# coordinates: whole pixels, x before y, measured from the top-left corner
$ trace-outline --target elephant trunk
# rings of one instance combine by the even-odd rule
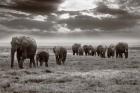
[[[15,50],[11,49],[11,68],[13,68],[14,64],[14,60]]]

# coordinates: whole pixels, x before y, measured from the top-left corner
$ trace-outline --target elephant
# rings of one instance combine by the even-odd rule
[[[83,52],[84,52],[82,47],[81,46],[78,50],[78,52],[79,56],[83,56]]]
[[[91,45],[89,45],[89,55],[93,56],[96,55],[96,49]]]
[[[73,56],[74,55],[76,55],[74,54],[78,55],[78,51],[81,46],[81,44],[76,43],[72,45]]]
[[[24,68],[23,65],[24,60],[28,58],[30,59],[30,62],[29,67],[31,68],[33,63],[34,67],[36,66],[35,63],[34,57],[36,53],[37,47],[36,41],[32,38],[25,36],[20,36],[18,37],[13,37],[11,43],[11,68],[15,67],[14,66],[14,56],[16,51],[17,55],[17,59],[19,68],[22,68],[20,69]]]
[[[120,57],[121,58],[122,58],[124,53],[125,58],[128,58],[128,44],[124,42],[119,42],[116,46],[115,48],[116,52],[116,58]]]
[[[49,54],[48,52],[44,51],[39,51],[36,55],[36,64],[38,67],[38,62],[40,62],[40,66],[44,65],[43,64],[44,61],[46,67],[48,67]]]
[[[84,45],[83,48],[85,55],[88,56],[89,54],[89,46],[88,45]]]
[[[67,49],[61,46],[59,47],[54,47],[53,50],[54,53],[56,58],[56,63],[59,65],[63,64],[64,65],[67,55]]]
[[[98,45],[97,48],[96,53],[97,51],[97,55],[103,58],[107,57],[105,56],[106,52],[106,47],[102,45]]]
[[[112,43],[107,49],[107,54],[108,58],[113,57],[114,57],[115,53],[115,47]]]

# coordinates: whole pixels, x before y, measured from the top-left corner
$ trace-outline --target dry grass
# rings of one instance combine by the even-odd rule
[[[30,69],[28,66],[28,60],[24,63],[25,69],[20,70],[17,66],[17,62],[16,62],[14,70],[10,68],[10,63],[9,50],[2,50],[2,52],[0,55],[0,93],[139,93],[140,91],[140,51],[131,50],[129,55],[130,55],[128,59],[105,58],[105,59],[97,57],[85,56],[72,56],[71,53],[69,54],[65,65],[58,66],[55,62],[54,55],[51,54],[49,62],[49,66],[47,69],[46,67],[32,68]]]

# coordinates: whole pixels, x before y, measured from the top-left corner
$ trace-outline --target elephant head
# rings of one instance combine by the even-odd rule
[[[116,57],[118,57],[122,58],[124,53],[126,59],[127,57],[128,59],[128,44],[123,42],[119,42],[116,46]]]
[[[103,58],[105,58],[106,51],[107,47],[102,45],[98,45],[100,46],[97,46],[97,51],[96,51],[98,55],[99,56]]]
[[[78,55],[78,51],[81,46],[81,44],[76,43],[72,45],[73,56],[74,55],[76,55],[74,54]]]
[[[84,51],[83,52],[83,48],[81,46],[78,50],[79,57],[80,56],[82,56]]]
[[[114,57],[115,53],[115,45],[111,44],[107,49],[107,54],[108,58],[113,57]]]
[[[83,45],[83,49],[86,56],[89,55],[89,46],[87,45]]]
[[[59,66],[60,65],[63,63],[63,65],[65,61],[67,56],[67,52],[66,48],[65,48],[61,46],[59,47],[54,47],[53,50],[56,58],[56,62]]]
[[[55,55],[56,58],[56,62],[59,66],[61,64],[60,59],[60,49],[55,46],[54,48],[53,46],[53,51]]]

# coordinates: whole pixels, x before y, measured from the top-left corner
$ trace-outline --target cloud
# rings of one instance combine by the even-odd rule
[[[66,0],[60,5],[59,10],[60,11],[64,10],[65,11],[77,11],[89,9],[92,9],[96,7],[96,2],[95,4],[96,0]]]
[[[47,16],[37,15],[38,16],[34,16],[32,20],[41,21],[43,22],[47,20]]]
[[[68,28],[73,30],[77,28],[84,30],[97,31],[93,29],[100,29],[102,31],[116,31],[118,30],[131,28],[137,25],[140,20],[140,15],[136,13],[132,13],[129,9],[127,9],[131,3],[132,2],[133,8],[137,7],[133,5],[135,3],[140,2],[137,0],[123,0],[125,2],[121,2],[122,0],[111,0],[113,1],[107,0],[90,0],[88,1],[96,2],[96,8],[86,10],[85,6],[83,9],[83,10],[76,11],[77,13],[77,14],[74,12],[73,11],[69,11],[69,9],[67,9],[69,14],[74,15],[74,13],[77,15],[76,16],[72,18],[70,17],[66,19],[62,19],[57,23],[62,24],[67,24],[67,26]],[[122,8],[123,5],[124,7],[127,2],[127,7]],[[80,6],[80,0],[79,2],[79,8]],[[73,0],[70,2],[74,2]]]
[[[74,29],[79,28],[83,30],[91,30],[95,31],[92,29],[97,29],[106,30],[104,31],[109,30],[117,30],[121,29],[128,28],[135,26],[137,23],[136,19],[132,19],[126,18],[124,16],[116,18],[105,18],[101,19],[101,20],[95,17],[93,17],[85,15],[78,15],[80,16],[75,16],[77,17],[73,18],[62,20],[59,21],[60,24],[65,24],[63,23],[67,24],[68,27],[73,30]]]
[[[37,12],[41,13],[46,12],[44,13],[48,12],[47,13],[51,12],[55,10],[57,10],[57,9],[59,5],[62,1],[63,0],[5,0],[1,2],[0,5],[2,7],[12,8],[18,10],[26,11],[31,12]]]
[[[53,23],[49,22],[45,22],[39,21],[28,19],[24,19],[20,18],[22,19],[17,19],[9,21],[4,21],[0,22],[0,24],[4,25],[11,28],[15,28],[18,29],[16,28],[21,29],[26,29],[24,28],[30,29],[34,28],[42,30],[47,30],[51,31],[52,29]]]
[[[113,33],[117,32],[121,33],[123,32],[130,33],[130,31],[126,31],[131,28],[132,32],[134,27],[139,25],[140,21],[140,16],[137,8],[135,8],[139,6],[132,5],[130,7],[128,6],[132,3],[127,3],[133,0],[122,0],[125,1],[126,2],[120,2],[121,0],[69,0],[65,0],[65,1],[61,6],[60,4],[62,0],[4,0],[8,2],[7,3],[3,1],[3,3],[0,2],[0,4],[9,7],[5,9],[0,9],[0,24],[6,27],[4,28],[0,28],[2,30],[0,33],[5,30],[5,33],[13,33],[11,32],[18,33],[24,33],[38,36],[43,37],[41,36],[48,37],[75,37],[80,36],[80,37],[84,36],[91,37],[93,36],[96,37],[96,34],[101,33]],[[54,11],[58,9],[58,5],[60,5],[61,10],[62,11]],[[136,11],[134,12],[130,11],[130,9],[132,9]],[[37,14],[33,12],[38,12],[41,14]],[[135,1],[136,2],[140,2],[138,0],[134,0]],[[49,12],[51,14],[46,14]]]
[[[96,8],[96,12],[107,14],[116,15],[127,15],[128,13],[129,12],[121,9],[119,9],[109,8],[108,6],[103,3],[98,3],[98,7]]]

